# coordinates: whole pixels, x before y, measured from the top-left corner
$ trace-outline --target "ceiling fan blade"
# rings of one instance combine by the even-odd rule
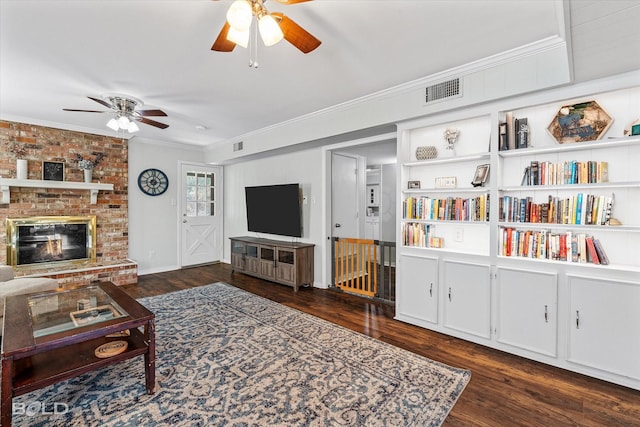
[[[112,109],[114,108],[111,104],[101,99],[88,96],[88,98],[96,102],[97,102],[106,107]]]
[[[77,109],[73,109],[63,108],[63,111],[79,112],[83,112],[100,113],[111,113],[111,111],[105,111],[89,110]]]
[[[279,25],[284,35],[285,39],[305,54],[310,52],[317,48],[322,42],[316,38],[292,20],[280,12],[270,13],[279,21]]]
[[[154,109],[150,110],[136,110],[136,112],[142,116],[167,116],[167,114],[161,110],[157,109]]]
[[[312,0],[274,0],[277,2],[283,4],[293,4],[300,3],[310,1]]]
[[[227,35],[230,28],[229,23],[225,21],[225,23],[217,38],[212,46],[211,50],[222,52],[231,52],[235,48],[236,44],[228,40],[227,39]]]
[[[148,125],[150,125],[161,129],[165,129],[169,127],[169,125],[152,120],[144,117],[141,117],[137,120]]]

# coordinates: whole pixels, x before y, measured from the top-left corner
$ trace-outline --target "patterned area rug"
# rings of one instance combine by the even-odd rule
[[[99,426],[151,426],[155,425],[208,426],[440,426],[470,379],[470,372],[449,367],[222,283],[141,299],[142,303],[156,313],[157,365],[157,387],[154,396],[145,393],[143,359],[139,357],[17,398],[13,401],[27,410],[13,416],[14,425]],[[44,403],[45,414],[36,409]]]

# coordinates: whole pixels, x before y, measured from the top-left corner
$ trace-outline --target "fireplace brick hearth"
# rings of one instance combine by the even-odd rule
[[[0,217],[5,218],[18,218],[38,216],[96,215],[97,235],[96,262],[78,265],[56,267],[36,266],[17,269],[16,276],[56,277],[63,285],[72,285],[109,280],[119,285],[137,282],[137,264],[128,258],[128,141],[124,139],[0,120],[0,177],[16,177],[16,156],[7,149],[11,143],[21,144],[25,149],[28,162],[28,179],[42,180],[42,161],[64,162],[64,180],[83,182],[83,171],[77,168],[76,153],[87,159],[94,159],[99,152],[105,156],[93,173],[93,181],[113,184],[114,191],[100,191],[96,204],[91,204],[89,192],[69,189],[35,188],[12,188],[9,204],[0,204]],[[6,242],[6,224],[3,219],[0,223],[0,240]],[[6,250],[0,250],[0,263],[7,263]]]

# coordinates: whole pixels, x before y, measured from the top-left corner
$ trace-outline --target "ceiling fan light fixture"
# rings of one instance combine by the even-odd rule
[[[113,118],[108,121],[107,126],[108,127],[113,130],[116,131],[120,130],[119,129],[119,126],[118,121],[114,118]]]
[[[118,119],[118,124],[121,129],[126,129],[128,128],[130,123],[129,119],[125,116],[120,116]]]
[[[230,27],[227,34],[227,40],[228,40],[244,48],[247,48],[249,40],[250,33],[250,29],[248,28],[242,31],[238,30],[233,27]]]
[[[251,6],[249,2],[245,0],[235,0],[229,8],[226,16],[229,24],[233,29],[240,31],[248,30],[251,24],[253,14]]]
[[[284,36],[282,31],[279,25],[271,15],[266,14],[259,18],[258,25],[260,34],[265,46],[271,46],[276,44],[282,40]]]
[[[127,131],[130,133],[134,133],[138,131],[139,131],[139,127],[136,125],[134,121],[130,121],[129,126],[128,124]]]

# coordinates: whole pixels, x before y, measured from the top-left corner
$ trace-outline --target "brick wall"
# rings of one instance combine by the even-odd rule
[[[88,191],[35,188],[11,188],[10,204],[0,204],[0,218],[54,215],[95,215],[97,220],[97,265],[109,265],[120,264],[128,258],[128,141],[124,139],[90,134],[14,122],[0,121],[0,177],[16,177],[16,155],[8,149],[12,143],[18,143],[26,149],[26,158],[28,162],[28,178],[35,180],[42,179],[42,161],[64,162],[64,180],[83,182],[83,171],[77,168],[76,154],[80,154],[86,159],[94,160],[98,153],[104,153],[104,158],[93,171],[93,182],[113,183],[114,191],[99,191],[97,204],[90,204],[90,195]],[[0,241],[6,242],[6,223],[0,220]],[[0,262],[6,263],[6,251],[0,249]]]

